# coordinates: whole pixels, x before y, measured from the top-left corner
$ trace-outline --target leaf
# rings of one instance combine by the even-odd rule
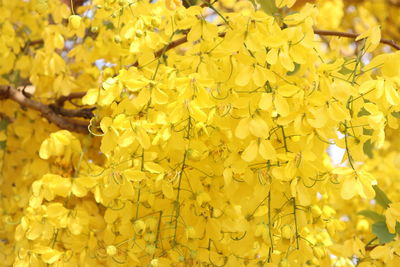
[[[372,136],[372,135],[374,131],[373,129],[369,129],[363,128],[363,135],[367,135]]]
[[[275,4],[275,1],[271,0],[260,0],[258,1],[260,5],[262,10],[267,14],[272,16],[272,15],[278,11],[278,9]]]
[[[0,141],[0,150],[4,150],[6,146],[6,141]]]
[[[365,116],[370,115],[371,115],[371,113],[367,111],[363,106],[359,112],[358,111],[357,117]]]
[[[394,239],[396,235],[390,233],[385,222],[386,221],[381,221],[374,223],[372,226],[372,231],[378,238],[381,244],[384,244],[390,242]]]
[[[103,25],[104,25],[106,29],[111,30],[113,30],[115,28],[114,24],[110,21],[106,20],[108,21],[103,21]]]
[[[338,72],[343,75],[347,75],[351,73],[353,73],[354,70],[349,69],[343,66]]]
[[[0,131],[2,131],[6,129],[8,124],[8,120],[4,119],[2,120],[0,120]]]
[[[388,208],[389,204],[393,202],[387,197],[387,196],[377,185],[373,185],[373,190],[374,188],[375,194],[376,194],[375,199],[379,205],[380,205],[384,208]]]
[[[299,70],[301,66],[300,64],[294,62],[294,70],[292,71],[288,71],[286,74],[286,75],[291,76],[297,73]]]
[[[371,144],[371,139],[368,139],[363,145],[363,150],[364,154],[366,154],[371,160],[373,157],[373,153],[372,151],[374,147],[372,143]]]
[[[396,118],[400,118],[400,112],[398,111],[396,112],[392,112],[391,115]]]
[[[8,123],[9,122],[5,119],[1,120],[0,121],[0,131],[5,131],[7,127]],[[6,140],[1,140],[0,138],[0,150],[4,150],[6,146]]]
[[[358,213],[358,214],[371,219],[376,222],[381,221],[385,221],[385,216],[374,211],[370,210],[363,210],[359,212]]]

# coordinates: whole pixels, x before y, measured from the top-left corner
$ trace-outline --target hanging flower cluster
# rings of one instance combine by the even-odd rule
[[[33,266],[356,266],[395,266],[399,263],[400,199],[393,193],[400,186],[399,157],[395,132],[400,116],[400,52],[381,53],[381,29],[376,23],[348,42],[337,39],[325,40],[327,32],[318,31],[317,26],[335,30],[345,17],[341,0],[317,1],[316,5],[293,0],[259,1],[201,1],[196,5],[183,4],[178,0],[153,1],[111,0],[94,0],[75,8],[56,1],[0,1],[0,54],[7,59],[0,67],[0,84],[7,86],[9,101],[1,101],[0,126],[0,198],[0,266]],[[332,148],[343,150],[340,164],[332,162]],[[86,129],[85,121],[69,117],[89,118],[87,135],[74,133],[71,129]],[[43,117],[59,126],[67,125],[64,130],[49,125]],[[12,85],[20,93],[19,98],[13,96]],[[27,80],[35,89],[30,91],[25,88]],[[36,103],[46,98],[45,108]]]

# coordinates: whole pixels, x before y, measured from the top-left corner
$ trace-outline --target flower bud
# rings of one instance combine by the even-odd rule
[[[77,15],[71,15],[68,20],[69,22],[70,27],[75,30],[79,29],[81,24],[81,17]]]

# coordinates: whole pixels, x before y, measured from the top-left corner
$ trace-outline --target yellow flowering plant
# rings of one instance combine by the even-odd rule
[[[154,0],[25,0],[0,1],[0,53],[3,60],[0,68],[0,266],[357,266],[398,266],[400,262],[400,168],[400,146],[397,136],[400,114],[400,53],[398,24],[399,1],[285,0]]]

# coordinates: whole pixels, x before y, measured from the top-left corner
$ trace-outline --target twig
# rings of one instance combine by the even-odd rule
[[[9,99],[20,104],[23,107],[29,108],[37,111],[50,122],[55,124],[60,128],[79,133],[88,134],[88,122],[70,119],[64,117],[60,114],[57,114],[50,106],[34,100],[27,98],[23,93],[23,92],[12,86],[0,85],[0,99]]]
[[[71,101],[69,100],[81,98],[86,95],[87,92],[74,92],[66,96],[62,96],[57,99],[55,103],[58,106],[62,107],[66,101]]]
[[[155,57],[156,58],[160,57],[163,53],[176,47],[187,42],[187,34],[184,34],[186,35],[182,37],[169,43],[165,46],[154,53]],[[136,67],[138,66],[138,61],[136,61],[136,62],[132,64],[127,66],[128,68],[133,66]],[[218,34],[219,37],[224,37],[226,34],[226,32],[223,32]]]
[[[298,227],[296,211],[296,202],[294,197],[292,198],[293,208],[293,212],[295,227],[295,231],[296,245],[296,249],[299,250],[299,238]]]
[[[314,29],[314,33],[318,35],[325,36],[335,36],[349,38],[355,39],[356,38],[360,35],[356,33],[352,33],[335,31],[322,30]],[[396,49],[396,50],[400,50],[400,47],[394,40],[382,39],[381,38],[380,43],[382,43],[388,45]]]
[[[187,33],[190,31],[186,30],[184,36],[167,44],[167,45],[162,48],[158,50],[154,53],[155,58],[157,58],[167,51],[177,47],[187,42]],[[314,33],[321,36],[336,36],[355,39],[360,35],[356,33],[341,32],[337,31],[333,31],[314,29]],[[380,43],[388,45],[392,47],[397,50],[400,50],[400,45],[396,44],[395,40],[382,39],[381,38]],[[128,65],[127,68],[132,67],[132,66],[137,67],[138,65],[138,61],[137,61],[132,64]],[[226,32],[222,32],[217,35],[220,37],[224,37],[226,34]]]
[[[49,107],[56,113],[66,117],[79,117],[87,119],[90,119],[94,117],[93,110],[97,109],[95,107],[89,108],[71,109],[67,109],[54,104],[50,104]]]

